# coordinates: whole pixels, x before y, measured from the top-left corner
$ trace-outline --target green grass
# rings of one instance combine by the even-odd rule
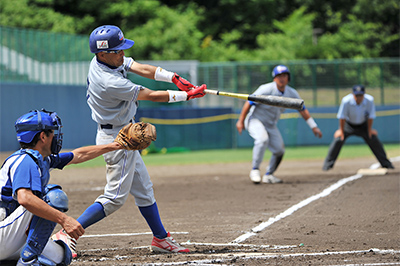
[[[231,163],[234,162],[251,162],[252,149],[246,149],[211,150],[170,153],[162,154],[160,153],[144,155],[143,159],[147,165],[172,165],[195,164]],[[304,146],[300,147],[286,147],[285,160],[291,160],[324,159],[328,151],[329,147],[327,146]],[[369,157],[374,155],[366,144],[358,145],[344,145],[338,158],[352,158]],[[106,166],[102,156],[101,156],[93,160],[77,165],[73,165],[68,167],[91,167]],[[400,144],[387,144],[384,146],[389,158],[390,157],[400,156]],[[267,150],[265,154],[265,160],[269,159],[271,153]]]

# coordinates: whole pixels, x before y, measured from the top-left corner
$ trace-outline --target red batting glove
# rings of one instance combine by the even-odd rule
[[[195,88],[188,91],[187,92],[187,100],[190,100],[196,98],[200,98],[204,96],[205,94],[204,90],[207,89],[207,88],[206,84],[203,84],[203,85],[195,87]]]
[[[180,90],[188,92],[190,89],[196,87],[190,83],[190,82],[185,79],[181,77],[177,74],[175,73],[172,79],[172,81]]]

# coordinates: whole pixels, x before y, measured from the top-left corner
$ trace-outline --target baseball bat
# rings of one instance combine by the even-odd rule
[[[226,92],[214,90],[205,89],[204,91],[207,95],[208,94],[223,96],[230,97],[247,100],[264,104],[274,106],[293,109],[300,110],[302,110],[304,106],[304,100],[295,98],[282,97],[269,95],[253,95],[236,93]]]

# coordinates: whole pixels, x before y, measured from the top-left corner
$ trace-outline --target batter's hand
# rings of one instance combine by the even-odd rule
[[[196,98],[200,98],[204,96],[205,94],[204,90],[208,88],[207,87],[206,84],[203,84],[203,85],[196,87],[195,88],[188,91],[187,92],[187,100],[190,100]]]
[[[322,137],[322,133],[318,127],[314,127],[312,130],[315,136],[319,138],[321,138]]]
[[[181,77],[177,74],[175,73],[172,79],[172,81],[180,90],[185,91],[187,92],[191,90],[191,88],[194,88],[195,86],[185,79]]]

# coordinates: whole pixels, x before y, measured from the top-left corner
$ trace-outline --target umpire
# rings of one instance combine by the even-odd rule
[[[324,161],[323,170],[327,171],[333,167],[336,160],[345,141],[349,136],[354,135],[361,137],[364,139],[383,168],[395,169],[387,157],[382,144],[377,137],[378,133],[375,129],[372,129],[373,119],[376,117],[375,112],[374,98],[370,95],[365,93],[365,87],[362,85],[354,85],[352,91],[354,91],[343,98],[338,112],[337,117],[339,120],[339,129],[334,134],[334,138],[330,146],[328,154]]]

